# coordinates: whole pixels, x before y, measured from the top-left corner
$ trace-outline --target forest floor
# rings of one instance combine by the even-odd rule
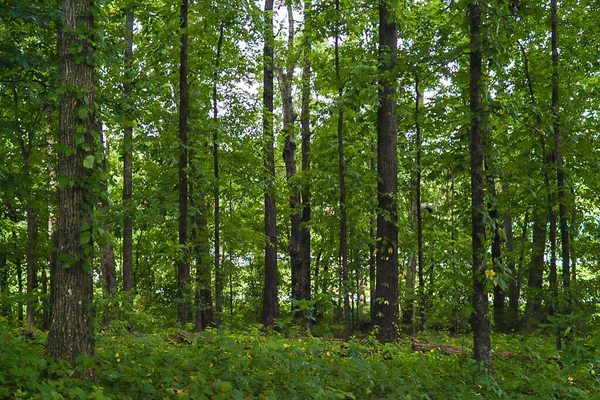
[[[462,354],[453,354],[438,348],[413,351],[410,337],[406,337],[393,344],[381,345],[372,337],[353,338],[349,341],[261,331],[258,327],[248,327],[244,332],[211,329],[196,335],[172,332],[147,334],[104,331],[97,336],[95,360],[81,359],[81,367],[92,367],[98,372],[96,381],[82,381],[74,377],[70,366],[53,362],[44,356],[46,337],[44,332],[19,329],[11,330],[0,325],[0,399],[26,398],[49,399],[363,399],[520,399],[530,398],[551,399],[600,399],[600,354],[579,340],[559,354],[552,349],[552,337],[515,335],[496,335],[493,339],[494,350],[501,350],[494,358],[494,376],[481,376],[469,350]],[[451,337],[431,333],[419,339],[468,349],[471,345],[469,336]]]

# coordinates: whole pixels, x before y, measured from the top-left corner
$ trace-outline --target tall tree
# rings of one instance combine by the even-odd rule
[[[310,118],[311,66],[310,62],[311,42],[312,4],[310,0],[304,0],[304,18],[305,22],[304,43],[304,55],[302,75],[301,116],[302,142],[302,165],[303,183],[301,195],[302,219],[302,223],[300,226],[300,258],[301,262],[300,281],[300,298],[308,301],[311,297],[311,276],[310,272],[311,256],[310,221],[311,221],[310,168],[311,131]],[[309,329],[312,324],[312,316],[305,312],[305,323]]]
[[[273,0],[266,0],[264,8],[264,20],[263,97],[263,129],[265,178],[265,192],[264,197],[265,215],[265,232],[267,240],[265,247],[265,262],[264,277],[263,306],[260,321],[266,326],[270,326],[279,315],[278,287],[277,250],[276,222],[275,173],[273,118],[273,101],[274,62],[273,57],[274,53],[273,14]]]
[[[377,113],[377,151],[378,191],[377,195],[379,211],[377,218],[377,260],[375,306],[375,325],[379,326],[378,338],[382,343],[396,340],[399,309],[398,302],[398,213],[396,200],[398,184],[397,179],[398,166],[397,155],[397,131],[396,118],[394,112],[396,104],[395,97],[396,90],[394,74],[397,61],[397,41],[398,37],[395,13],[391,4],[384,0],[380,0],[379,5],[379,105]]]
[[[340,187],[339,196],[340,218],[340,258],[342,274],[342,288],[344,307],[345,337],[349,338],[352,330],[350,316],[349,289],[348,262],[348,245],[346,197],[344,143],[343,131],[344,125],[343,92],[343,84],[340,74],[340,57],[339,52],[340,30],[341,19],[340,4],[339,0],[336,0],[335,5],[337,16],[335,24],[334,50],[335,52],[335,71],[336,81],[338,88],[337,102],[338,110],[337,128],[339,179]]]
[[[213,91],[212,95],[213,105],[213,121],[215,125],[213,129],[213,152],[214,196],[214,255],[215,277],[215,295],[216,323],[220,326],[222,315],[222,300],[223,282],[222,269],[220,263],[220,220],[219,159],[218,152],[219,148],[218,135],[219,130],[218,111],[218,96],[217,87],[221,54],[224,32],[224,23],[220,22],[219,36],[215,61],[215,70],[213,74]]]
[[[484,158],[484,140],[486,125],[485,112],[482,100],[483,89],[482,68],[482,45],[481,34],[482,10],[478,1],[472,0],[469,5],[470,39],[470,100],[471,122],[471,142],[470,146],[471,162],[472,230],[472,258],[473,286],[472,299],[473,313],[474,357],[488,373],[492,373],[492,362],[488,298],[485,288],[486,271],[485,258],[485,229],[484,220],[486,212],[484,198],[483,168]]]
[[[58,250],[58,264],[54,274],[52,309],[47,349],[48,355],[57,360],[67,360],[73,362],[82,354],[93,356],[95,347],[93,289],[91,258],[91,227],[94,203],[91,177],[94,157],[91,151],[94,147],[92,132],[94,125],[94,94],[95,70],[93,58],[94,27],[93,20],[93,2],[89,0],[64,0],[62,11],[61,84],[64,91],[60,98],[59,141],[59,178],[67,182],[59,186]],[[78,374],[84,377],[92,375],[91,369],[78,370]]]
[[[102,276],[104,282],[105,294],[107,302],[106,311],[103,320],[104,327],[108,327],[113,317],[112,312],[112,303],[117,293],[117,284],[115,260],[114,248],[112,243],[105,239],[102,239],[100,245],[101,260],[100,260]],[[101,211],[105,220],[106,220],[110,212],[109,201],[109,194],[107,174],[108,169],[107,160],[109,151],[106,145],[101,123],[97,123],[96,129],[99,133],[100,137],[101,157],[101,168],[102,172],[100,201]],[[105,223],[105,228],[108,232],[112,231],[111,226]]]
[[[294,124],[296,117],[293,106],[293,80],[297,57],[294,53],[294,23],[292,2],[288,0],[286,4],[288,20],[287,54],[285,58],[285,69],[277,68],[282,104],[284,144],[283,156],[285,165],[289,194],[290,218],[290,232],[288,246],[291,268],[292,298],[296,302],[302,299],[301,292],[302,270],[300,247],[300,226],[302,218],[300,207],[300,191],[295,179],[297,171],[296,150],[296,132]],[[301,313],[295,312],[295,317],[300,317]]]
[[[188,35],[187,31],[188,23],[188,0],[182,0],[180,6],[180,32],[181,36],[180,41],[180,64],[179,73],[180,77],[179,86],[179,145],[180,149],[178,171],[179,191],[179,243],[181,254],[177,262],[177,273],[178,289],[177,294],[178,308],[178,322],[183,325],[189,320],[189,311],[187,303],[187,296],[190,273],[190,268],[187,245],[188,243],[188,189],[187,178],[188,156],[188,126],[189,104],[188,65]]]
[[[133,135],[132,112],[133,105],[131,103],[133,70],[132,72],[134,12],[130,3],[126,11],[125,31],[124,78],[125,122],[123,129],[123,205],[125,210],[123,224],[123,284],[123,290],[128,293],[131,293],[133,286],[133,228],[131,204],[133,183]]]
[[[570,253],[569,236],[568,215],[566,203],[566,197],[564,164],[562,152],[562,141],[559,106],[559,87],[560,83],[559,76],[558,30],[558,11],[557,0],[551,0],[551,20],[552,74],[552,108],[556,171],[558,204],[559,204],[559,215],[561,239],[562,261],[563,287],[565,294],[565,301],[561,311],[566,314],[570,314],[570,281],[571,277],[570,268]],[[557,349],[561,349],[561,338],[559,333],[557,340]]]

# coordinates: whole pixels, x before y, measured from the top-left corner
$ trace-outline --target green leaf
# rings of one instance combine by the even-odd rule
[[[90,242],[91,238],[91,234],[89,231],[85,231],[80,234],[80,244],[83,245],[84,245]]]
[[[93,168],[94,164],[94,157],[93,155],[89,155],[84,159],[83,164],[84,167],[89,169]]]

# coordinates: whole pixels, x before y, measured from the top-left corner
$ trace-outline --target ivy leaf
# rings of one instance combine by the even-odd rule
[[[83,165],[85,168],[92,169],[94,164],[94,157],[93,155],[89,155],[84,159],[83,164]]]

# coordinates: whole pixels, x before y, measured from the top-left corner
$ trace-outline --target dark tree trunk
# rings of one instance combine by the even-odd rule
[[[397,332],[396,325],[399,321],[398,292],[398,214],[396,199],[397,193],[398,168],[397,163],[397,127],[395,113],[395,96],[396,92],[394,74],[397,58],[397,29],[393,7],[387,1],[380,1],[379,6],[379,79],[378,138],[378,201],[379,211],[377,219],[377,266],[375,308],[375,325],[379,326],[378,339],[382,342],[389,342],[397,339]]]
[[[101,270],[104,281],[107,304],[103,321],[104,327],[108,327],[113,317],[112,305],[117,293],[117,286],[115,260],[114,248],[109,242],[100,246],[101,258]],[[101,195],[101,211],[106,219],[110,213],[109,206],[109,201],[108,182],[104,177],[101,183],[103,193]],[[100,133],[100,137],[102,152],[102,162],[101,167],[103,172],[107,173],[107,166],[108,150],[105,146],[104,136],[102,130],[102,125],[100,124],[95,128]],[[110,226],[104,228],[109,232],[113,231]]]
[[[205,195],[200,191],[196,194],[193,183],[197,179],[192,179],[189,185],[190,205],[193,211],[191,239],[193,248],[196,266],[196,282],[195,303],[194,330],[198,332],[202,331],[213,323],[213,309],[211,285],[210,250],[210,246],[207,228]],[[197,178],[198,167],[194,171]],[[189,159],[194,160],[193,152]],[[197,204],[197,198],[201,204]]]
[[[10,318],[11,314],[10,300],[9,299],[10,294],[9,277],[9,273],[7,259],[7,252],[3,251],[0,254],[0,316]]]
[[[32,328],[35,326],[35,320],[37,297],[34,293],[38,286],[35,248],[35,244],[37,240],[38,230],[35,214],[32,206],[28,206],[26,209],[27,217],[27,270],[27,291],[26,314],[26,321],[28,326]],[[27,198],[28,196],[30,202],[31,193],[28,193]]]
[[[123,204],[124,208],[123,233],[123,290],[131,295],[133,287],[133,228],[131,203],[133,183],[133,139],[132,112],[133,104],[131,104],[133,71],[132,70],[134,13],[130,5],[126,12],[125,37],[126,44],[124,58],[125,77],[124,82],[125,118],[125,125],[123,129]]]
[[[502,262],[502,241],[500,233],[501,225],[500,215],[497,202],[489,202],[488,207],[489,215],[494,227],[494,235],[492,241],[492,264],[496,273],[504,273],[499,267]],[[495,284],[493,291],[494,327],[499,332],[504,332],[506,329],[506,322],[505,303],[506,297],[504,289],[499,285]],[[492,172],[488,178],[489,196],[493,199],[497,199],[497,191],[494,177]]]
[[[376,258],[376,243],[377,221],[377,211],[374,206],[371,213],[370,230],[370,237],[372,241],[369,245],[369,284],[370,290],[369,294],[370,300],[370,313],[371,329],[375,323],[376,317],[375,313],[376,309],[375,303],[376,297],[376,267],[377,263]],[[377,171],[377,164],[376,147],[372,143],[371,148],[372,155],[371,158],[371,171]],[[373,185],[372,194],[373,198],[377,198],[377,186]]]
[[[543,275],[545,267],[546,235],[546,218],[539,212],[537,204],[534,204],[534,220],[531,263],[529,274],[528,286],[529,290],[526,308],[527,321],[525,321],[528,329],[536,328],[543,319],[542,307],[543,291]],[[557,298],[556,249],[556,213],[553,206],[554,202],[554,192],[550,183],[550,171],[553,167],[554,153],[548,154],[546,146],[546,141],[540,113],[536,112],[536,122],[535,131],[540,137],[543,164],[542,168],[545,187],[547,191],[547,214],[550,226],[549,232],[550,250],[550,264],[549,279],[553,298]],[[533,107],[537,106],[531,75],[529,69],[529,62],[524,46],[518,42],[523,58],[525,75],[529,91],[530,101]],[[554,303],[550,301],[548,312],[554,315]]]
[[[19,98],[16,88],[14,95],[16,134],[19,142],[23,163],[23,172],[26,178],[25,196],[26,200],[27,236],[26,261],[26,323],[32,329],[35,325],[35,308],[34,291],[37,286],[35,250],[38,230],[35,215],[32,204],[32,193],[30,165],[30,157],[32,149],[32,140],[30,132],[26,134],[27,140],[24,139],[20,128],[19,115]]]
[[[557,182],[558,190],[559,215],[561,239],[563,286],[565,297],[565,302],[561,311],[566,314],[571,313],[570,279],[571,281],[568,213],[566,203],[565,172],[562,151],[562,140],[560,128],[559,101],[559,65],[558,42],[558,21],[557,0],[551,0],[552,24],[552,63],[553,67],[552,82],[552,100],[553,128],[555,144],[555,157]]]
[[[421,94],[419,86],[419,78],[417,75],[415,83],[415,119],[416,141],[416,178],[415,187],[416,209],[417,233],[417,267],[419,279],[420,303],[419,307],[420,323],[420,330],[423,331],[425,323],[425,313],[427,297],[425,294],[424,279],[423,250],[423,226],[421,200],[421,144],[422,140],[421,136],[420,115],[420,110]]]
[[[350,285],[348,273],[348,255],[347,232],[347,221],[346,198],[344,145],[343,134],[343,130],[344,112],[342,103],[343,99],[343,83],[340,76],[340,62],[339,51],[340,21],[341,17],[339,0],[336,0],[335,7],[338,14],[338,18],[335,25],[335,72],[338,89],[338,112],[337,131],[340,191],[339,193],[340,209],[340,257],[342,277],[342,282],[341,291],[343,295],[344,307],[344,334],[346,338],[350,338],[352,331],[350,317],[350,306],[349,299]]]
[[[44,329],[49,329],[50,320],[52,311],[51,307],[55,293],[54,286],[54,278],[56,269],[58,264],[57,245],[56,219],[54,210],[52,206],[49,207],[48,230],[50,251],[48,260],[49,262],[49,304],[44,308],[45,312],[45,316]],[[54,143],[51,139],[48,143],[48,160],[49,189],[56,193],[57,191],[57,187],[56,172],[53,160],[52,145]]]
[[[273,57],[274,53],[273,22],[272,14],[273,10],[273,0],[266,0],[264,11],[265,24],[264,39],[263,116],[263,134],[265,157],[265,166],[266,180],[264,201],[265,205],[265,230],[267,241],[265,248],[265,260],[263,306],[260,320],[263,325],[270,326],[279,315],[278,287],[277,249],[276,226],[275,172],[273,121],[273,94],[274,68]]]
[[[473,311],[474,359],[482,365],[483,371],[492,373],[492,363],[488,298],[485,288],[485,231],[484,220],[485,212],[483,174],[485,119],[485,111],[482,102],[482,72],[481,7],[478,2],[473,1],[469,5],[470,33],[470,100],[471,122],[471,143],[470,147],[471,159],[472,224],[473,286],[472,300]]]
[[[220,23],[219,34],[215,63],[215,70],[213,76],[213,120],[215,125],[213,129],[213,161],[214,183],[214,256],[215,280],[215,295],[216,323],[218,327],[221,324],[222,318],[222,307],[223,275],[220,263],[220,194],[218,144],[218,133],[219,129],[218,112],[218,101],[217,84],[224,31],[224,23]],[[206,297],[207,293],[205,288],[204,296],[200,295],[200,297]],[[208,277],[210,282],[210,271]]]
[[[507,266],[510,273],[510,277],[507,281],[509,290],[509,298],[508,317],[506,321],[506,329],[517,330],[519,326],[519,308],[520,286],[520,278],[516,267],[513,228],[512,214],[510,208],[507,208],[504,214],[504,228],[506,239]],[[507,200],[510,196],[508,183],[503,183],[502,190]],[[526,214],[524,223],[525,237],[521,240],[521,244],[525,243],[526,237],[526,232],[528,221],[528,217]]]
[[[23,296],[23,272],[21,254],[16,254],[15,264],[17,276],[17,283],[18,293],[20,300]],[[17,317],[18,321],[23,321],[24,316],[23,311],[23,305],[22,301],[17,301]],[[14,231],[13,234],[14,236]]]
[[[76,32],[87,32],[93,28],[92,0],[64,0],[62,11],[63,27],[60,70],[62,78],[61,86],[68,89],[60,97],[59,142],[62,148],[78,149],[68,155],[64,150],[59,153],[59,176],[75,184],[59,186],[58,249],[58,264],[53,276],[54,282],[53,286],[52,311],[47,348],[48,355],[58,361],[63,360],[73,362],[81,355],[93,356],[95,347],[91,236],[90,228],[85,229],[85,225],[91,224],[93,216],[93,185],[89,160],[92,155],[91,150],[95,147],[91,132],[94,127],[94,75],[92,39]],[[84,378],[94,375],[91,369],[77,370],[76,375]],[[76,55],[69,52],[74,44],[82,45],[82,51]],[[83,128],[83,146],[77,144],[78,128]],[[78,62],[77,57],[83,57],[84,62]]]
[[[303,183],[301,195],[302,221],[300,228],[300,258],[301,262],[300,271],[300,298],[304,300],[310,300],[311,296],[311,276],[310,271],[311,259],[310,222],[311,218],[310,185],[309,173],[310,169],[310,155],[311,137],[310,114],[311,66],[309,58],[311,50],[311,41],[309,35],[305,33],[306,40],[304,50],[304,61],[302,75],[301,118],[302,138],[302,163]],[[304,5],[305,27],[309,29],[311,21],[311,0],[305,0]],[[309,329],[312,327],[312,316],[307,310],[304,314],[305,323]]]
[[[295,115],[293,107],[293,75],[296,63],[294,53],[294,25],[292,5],[290,1],[286,1],[288,21],[288,39],[287,43],[288,51],[285,69],[278,69],[278,77],[282,103],[284,146],[283,157],[285,165],[289,193],[290,219],[290,232],[288,246],[291,267],[292,301],[302,301],[302,291],[301,287],[302,277],[302,266],[300,242],[300,227],[302,220],[300,205],[300,189],[293,179],[297,172],[296,149]],[[294,315],[297,319],[302,318],[302,313],[294,309]]]
[[[188,241],[188,187],[187,180],[188,154],[188,126],[189,104],[188,67],[188,34],[186,33],[188,22],[188,0],[182,0],[180,11],[181,46],[180,53],[180,83],[179,94],[180,98],[179,107],[179,144],[180,148],[178,177],[179,183],[179,244],[181,253],[180,258],[177,263],[177,278],[178,284],[177,299],[178,321],[181,326],[189,321],[189,308],[188,300],[190,272]]]

